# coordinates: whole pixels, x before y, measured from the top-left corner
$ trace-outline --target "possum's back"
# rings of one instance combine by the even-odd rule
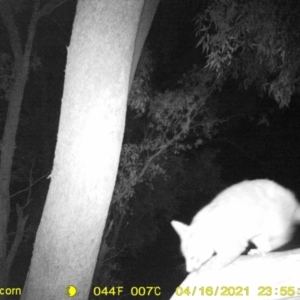
[[[270,180],[263,179],[261,180],[243,181],[226,189],[215,198],[194,217],[192,224],[201,226],[202,223],[207,228],[214,228],[216,225],[220,230],[226,223],[225,230],[233,230],[240,233],[244,236],[250,236],[264,232],[275,232],[284,228],[288,228],[294,224],[293,219],[295,219],[295,223],[300,221],[300,210],[299,205],[293,193]]]

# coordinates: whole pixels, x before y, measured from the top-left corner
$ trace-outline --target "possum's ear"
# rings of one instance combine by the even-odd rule
[[[171,224],[174,229],[180,237],[184,237],[186,235],[187,229],[188,231],[189,226],[181,222],[173,220],[172,222],[171,220]]]

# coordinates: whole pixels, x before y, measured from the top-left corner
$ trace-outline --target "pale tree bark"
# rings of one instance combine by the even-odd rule
[[[170,300],[185,299],[206,299],[223,300],[227,298],[272,300],[287,299],[300,299],[300,287],[299,283],[300,275],[300,249],[287,251],[270,253],[263,255],[241,256],[233,263],[220,270],[214,268],[216,261],[215,256],[205,265],[206,269],[202,271],[191,272],[187,277],[178,287]]]
[[[31,265],[21,299],[33,300],[38,299],[68,299],[65,290],[68,285],[75,285],[78,291],[76,299],[87,299],[99,249],[100,243],[115,182],[123,136],[128,92],[135,42],[141,15],[145,2],[141,0],[79,0],[76,13],[68,55],[59,129],[50,187],[40,225],[37,233]]]
[[[130,74],[129,87],[129,91],[134,77],[134,76],[143,47],[150,28],[158,5],[160,0],[149,0],[145,2],[142,10],[137,32],[135,40],[135,45]],[[106,226],[107,229],[105,233],[104,233],[106,237],[102,238],[102,242],[99,255],[97,265],[98,263],[97,269],[101,268],[107,259],[110,260],[110,258],[108,255],[111,249],[116,249],[116,242],[119,235],[120,229],[124,224],[123,223],[124,215],[119,215],[117,219],[112,221],[119,224],[116,226]],[[107,245],[106,238],[111,235],[109,234],[113,234],[112,242]],[[122,201],[119,198],[118,201]],[[115,253],[112,254],[115,256]]]

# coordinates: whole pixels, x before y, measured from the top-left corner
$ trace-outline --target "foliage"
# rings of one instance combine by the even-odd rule
[[[182,78],[176,90],[156,94],[151,88],[151,75],[154,64],[147,49],[143,54],[132,87],[129,99],[129,113],[131,120],[128,120],[123,147],[121,154],[118,175],[104,237],[105,242],[100,250],[100,257],[105,257],[105,262],[115,264],[110,258],[115,257],[117,253],[135,253],[145,245],[155,239],[158,232],[159,219],[155,216],[164,211],[164,217],[170,219],[178,204],[167,186],[177,176],[173,175],[176,169],[174,162],[179,163],[180,159],[177,154],[198,146],[214,134],[217,121],[212,119],[206,111],[205,102],[217,85],[213,84],[216,76],[206,71],[195,67]],[[101,277],[100,282],[109,282],[110,278],[107,274],[105,279]],[[168,196],[162,191],[168,189]],[[108,251],[105,256],[101,251]]]
[[[145,113],[147,104],[150,100],[150,95],[151,91],[150,84],[151,75],[153,71],[154,67],[154,63],[151,56],[151,53],[148,47],[144,47],[144,49],[140,58],[139,62],[131,88],[128,100],[128,104],[130,108],[136,112],[137,117],[141,117]]]
[[[219,76],[231,76],[235,78],[242,76],[244,80],[244,88],[254,83],[262,91],[267,91],[281,106],[288,105],[291,97],[295,90],[299,74],[299,47],[295,41],[300,39],[296,29],[299,10],[299,4],[295,1],[251,0],[218,0],[211,3],[205,11],[196,18],[196,35],[200,38],[197,46],[202,46],[203,50],[208,53],[207,60],[207,67],[217,72]]]
[[[163,162],[168,160],[168,156],[190,149],[194,146],[202,143],[204,138],[210,138],[218,121],[209,118],[205,110],[205,104],[207,99],[215,86],[209,84],[214,78],[208,76],[209,73],[200,71],[195,67],[192,71],[185,75],[180,82],[180,86],[177,90],[160,93],[151,94],[146,91],[140,86],[138,91],[134,95],[146,93],[147,98],[142,100],[142,105],[138,106],[136,98],[134,102],[137,112],[136,117],[140,117],[143,109],[146,116],[143,126],[143,134],[139,141],[126,143],[123,145],[118,176],[113,203],[121,201],[128,201],[134,194],[134,188],[137,184],[144,183],[151,185],[152,180],[158,176],[162,176],[166,179],[166,173],[163,167]],[[144,86],[149,87],[145,80],[141,80]],[[126,203],[122,208],[126,207]]]

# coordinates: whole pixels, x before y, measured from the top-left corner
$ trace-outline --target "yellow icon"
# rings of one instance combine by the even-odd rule
[[[74,297],[76,295],[77,291],[76,287],[72,285],[71,285],[67,286],[67,287],[65,292],[68,297]]]

